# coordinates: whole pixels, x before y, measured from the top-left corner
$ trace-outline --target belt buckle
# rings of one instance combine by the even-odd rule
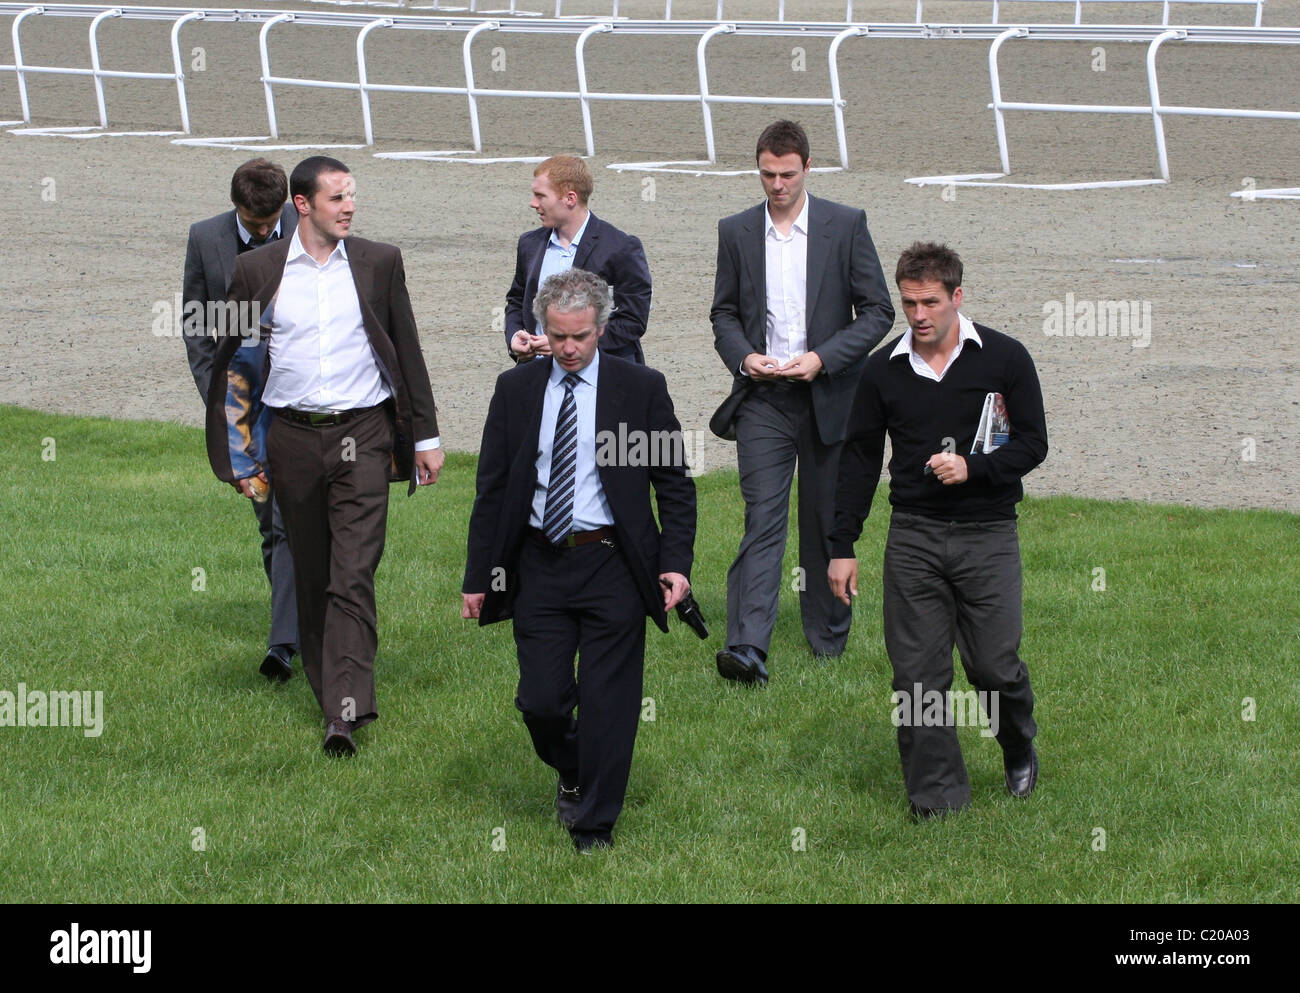
[[[616,546],[612,536],[605,536],[600,539],[600,543],[613,550]]]
[[[312,412],[308,415],[310,422],[313,426],[327,425],[331,425],[339,423],[337,414]]]

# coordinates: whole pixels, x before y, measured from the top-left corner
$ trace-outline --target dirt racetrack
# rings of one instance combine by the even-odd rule
[[[1168,119],[1170,185],[1064,192],[906,185],[905,177],[998,171],[985,41],[865,39],[847,41],[840,55],[851,168],[810,177],[810,193],[864,207],[888,277],[900,250],[918,237],[948,241],[966,260],[966,314],[1018,337],[1033,353],[1044,386],[1051,446],[1049,460],[1026,481],[1029,492],[1300,511],[1300,341],[1294,322],[1300,201],[1231,199],[1236,189],[1300,186],[1300,121]],[[200,423],[200,407],[179,340],[155,333],[156,304],[170,305],[179,290],[188,224],[226,209],[230,173],[254,151],[178,146],[167,136],[77,138],[13,134],[14,124],[0,133],[10,218],[0,322],[0,401],[62,412]],[[493,321],[511,279],[516,237],[536,222],[527,205],[531,165],[386,160],[372,152],[470,148],[464,96],[378,94],[374,97],[375,147],[334,150],[356,173],[360,194],[355,232],[400,245],[448,447],[475,451],[495,376],[508,365]],[[596,213],[644,240],[656,289],[645,355],[666,374],[684,428],[701,433],[730,380],[713,348],[709,320],[718,218],[758,201],[757,178],[612,171],[610,162],[702,158],[705,146],[697,104],[603,103],[594,106]],[[1144,178],[1157,175],[1150,117],[1009,112],[1012,181],[1033,182]],[[1300,110],[1300,46],[1172,44],[1160,51],[1161,97],[1168,103]],[[1007,99],[1146,104],[1145,44],[1105,43],[1101,71],[1094,42],[1010,42],[1001,61]],[[197,23],[183,29],[194,136],[268,135],[253,25]],[[720,38],[710,52],[713,92],[825,96],[825,39]],[[593,39],[587,59],[593,90],[686,91],[695,88],[695,37],[614,37]],[[485,155],[509,157],[583,151],[577,102],[488,98],[480,102]],[[477,43],[475,69],[480,85],[573,89],[572,36],[504,35]],[[368,44],[372,81],[458,83],[461,36],[379,30]],[[311,145],[362,142],[356,93],[283,87],[276,94],[282,141]],[[811,135],[815,167],[836,159],[830,110],[728,105],[714,110],[720,168],[746,169],[760,127],[780,115],[801,119]],[[355,31],[287,24],[271,33],[276,73],[353,80]],[[179,127],[174,84],[163,81],[107,80],[110,129],[145,132]],[[94,124],[94,88],[85,76],[29,76],[33,127]],[[99,30],[105,68],[168,69],[166,23],[110,20]],[[31,17],[22,30],[27,64],[88,65],[85,18]],[[1057,309],[1098,301],[1132,301],[1139,337],[1054,336],[1047,324]],[[1249,24],[1246,8],[1175,8],[1176,22]],[[928,4],[927,20],[987,22],[988,4]],[[789,16],[819,21],[843,17],[843,0],[789,0]],[[910,22],[912,2],[857,3],[858,19]],[[1087,16],[1090,22],[1154,23],[1160,8],[1123,6]],[[700,469],[735,464],[731,446],[710,437],[694,454]],[[1300,26],[1300,0],[1275,0],[1265,9],[1265,26]],[[13,72],[0,72],[0,119],[21,117]],[[773,17],[777,0],[731,1],[727,16]],[[626,0],[622,14],[661,14],[662,0]],[[675,17],[711,13],[713,0],[679,0]],[[1071,9],[1034,5],[1032,21],[1064,21]],[[288,169],[311,150],[267,152]],[[608,11],[607,3],[573,3],[565,11]],[[6,30],[0,60],[14,62]]]

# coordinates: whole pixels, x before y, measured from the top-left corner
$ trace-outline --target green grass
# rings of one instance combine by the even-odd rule
[[[720,681],[712,663],[724,623],[725,573],[739,539],[742,511],[734,472],[699,478],[701,524],[693,582],[715,637],[706,645],[677,623],[669,636],[648,631],[645,695],[654,699],[655,721],[642,723],[615,851],[579,859],[553,816],[554,777],[535,757],[513,703],[516,667],[509,623],[483,629],[459,619],[459,589],[475,460],[453,455],[434,494],[393,489],[387,552],[378,576],[380,721],[359,733],[360,755],[343,762],[322,755],[320,713],[302,676],[273,689],[257,673],[269,609],[250,508],[209,474],[199,432],[171,425],[70,418],[0,407],[0,690],[102,689],[107,721],[98,739],[73,728],[0,728],[5,800],[0,815],[0,899],[7,901],[1160,901],[1282,902],[1294,899],[1297,693],[1297,517],[1281,513],[1215,511],[1058,498],[1022,504],[1027,659],[1038,699],[1042,780],[1028,802],[1006,795],[996,743],[962,730],[975,801],[970,811],[942,823],[909,824],[889,708],[889,666],[881,640],[878,582],[886,509],[881,495],[860,546],[863,591],[847,656],[821,666],[806,651],[788,583],[772,647],[772,685],[755,691]],[[1255,700],[1255,721],[1242,720],[1243,698]],[[1091,589],[1096,568],[1105,568],[1106,591]],[[806,851],[792,850],[795,828],[806,833]],[[194,568],[205,570],[206,590],[193,590]],[[1105,830],[1106,850],[1093,851],[1095,828]],[[50,436],[57,458],[41,459]]]

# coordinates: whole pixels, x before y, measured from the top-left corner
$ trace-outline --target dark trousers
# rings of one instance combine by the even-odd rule
[[[296,593],[294,582],[293,559],[273,489],[271,499],[263,502],[250,501],[255,512],[262,541],[261,548],[264,567],[271,589],[271,618],[267,649],[281,648],[291,656],[298,653],[298,635]]]
[[[841,444],[825,446],[818,435],[809,387],[755,383],[737,413],[735,423],[740,486],[745,503],[745,531],[736,557],[728,573],[727,645],[752,645],[767,652],[778,613],[779,595],[784,579],[782,564],[786,543],[791,485],[797,462],[799,477],[798,522],[799,531],[800,607],[804,634],[813,650],[833,655],[842,653],[851,627],[851,610],[832,595],[825,579],[829,563],[829,535],[834,517],[834,494]]]
[[[952,650],[955,642],[968,680],[975,690],[998,694],[998,740],[1005,752],[1022,755],[1037,732],[1028,670],[1018,654],[1022,633],[1021,564],[1015,520],[956,523],[895,512],[892,517],[884,557],[883,580],[884,641],[894,670],[893,689],[914,698],[919,683],[923,694],[934,690],[946,696],[953,680]],[[970,802],[970,785],[956,730],[949,720],[939,725],[906,721],[898,729],[898,743],[908,797],[915,806],[928,809],[960,809]]]
[[[294,560],[301,651],[305,673],[327,720],[350,719],[359,727],[377,718],[373,671],[378,638],[373,579],[384,549],[393,427],[387,408],[380,406],[339,425],[310,426],[276,416],[268,434],[268,452],[277,497]]]
[[[571,829],[574,833],[609,835],[623,805],[640,713],[645,639],[645,609],[622,554],[606,543],[596,542],[570,549],[546,547],[531,537],[524,542],[519,561],[520,584],[513,622],[520,672],[516,701],[539,757],[567,781],[581,786],[581,801]],[[575,653],[578,659],[576,681],[574,674]]]

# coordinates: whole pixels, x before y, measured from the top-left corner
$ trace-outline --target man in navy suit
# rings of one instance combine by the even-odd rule
[[[623,803],[641,707],[646,615],[667,632],[666,614],[688,592],[696,521],[695,489],[685,462],[680,427],[661,373],[601,352],[597,346],[609,323],[610,299],[608,284],[591,273],[575,269],[548,278],[534,302],[534,312],[547,333],[550,356],[516,366],[499,377],[481,440],[475,502],[470,524],[461,616],[486,625],[512,616],[520,673],[516,702],[540,758],[558,772],[556,810],[580,853],[612,845],[612,830]],[[649,494],[653,486],[661,529],[656,525]]]
[[[190,368],[201,397],[206,406],[218,342],[211,304],[224,304],[238,256],[269,242],[292,236],[297,224],[297,211],[287,199],[288,182],[283,168],[259,157],[241,165],[232,176],[230,195],[234,209],[191,225],[184,268],[183,296],[185,305],[184,339]],[[267,651],[259,671],[269,679],[287,681],[292,675],[292,658],[299,652],[293,562],[277,503],[273,498],[252,502],[262,540],[262,558],[271,590],[271,620]]]
[[[863,210],[808,196],[803,185],[811,167],[807,135],[796,122],[778,121],[764,130],[757,142],[756,159],[766,201],[720,222],[715,293],[711,314],[716,349],[732,378],[732,392],[710,421],[713,432],[736,441],[741,491],[745,501],[745,533],[729,573],[727,642],[715,659],[722,677],[752,684],[767,683],[767,652],[778,609],[792,478],[798,465],[800,600],[803,631],[815,657],[834,658],[843,653],[851,624],[851,609],[836,599],[822,578],[828,566],[838,460],[853,397],[870,351],[890,329],[895,314]]]
[[[537,213],[543,226],[519,237],[516,272],[506,300],[505,335],[509,352],[518,362],[549,353],[549,343],[532,311],[537,288],[550,276],[573,267],[595,273],[613,288],[613,312],[598,345],[602,353],[643,363],[640,340],[646,329],[651,302],[651,276],[640,240],[599,219],[586,206],[594,186],[591,171],[581,158],[562,155],[547,159],[535,168],[530,205]]]

